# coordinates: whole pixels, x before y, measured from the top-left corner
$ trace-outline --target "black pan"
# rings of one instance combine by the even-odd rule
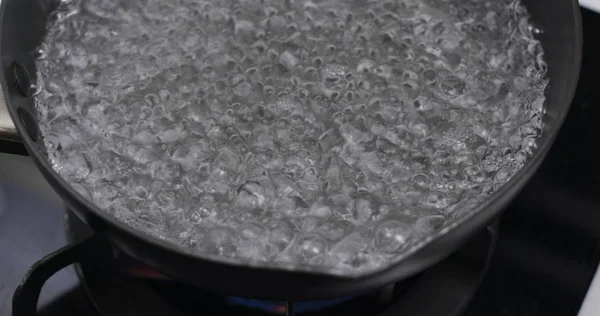
[[[83,198],[53,171],[46,157],[37,126],[33,104],[31,74],[35,74],[34,52],[44,35],[47,17],[58,4],[58,0],[2,0],[0,12],[0,60],[3,72],[0,78],[8,110],[29,153],[43,174],[69,207],[96,232],[89,238],[61,249],[36,263],[27,274],[15,293],[13,304],[13,315],[35,315],[37,300],[42,286],[52,274],[70,264],[84,260],[111,245],[137,260],[176,280],[225,294],[261,299],[297,301],[345,296],[375,289],[411,276],[435,264],[459,248],[471,237],[492,222],[532,176],[540,165],[556,136],[567,113],[576,87],[580,69],[582,46],[582,31],[578,0],[523,0],[534,21],[543,31],[539,36],[545,52],[550,82],[546,95],[545,129],[538,143],[539,147],[523,168],[504,186],[474,212],[458,221],[447,233],[435,235],[433,241],[386,270],[362,277],[343,277],[315,273],[287,271],[265,268],[233,265],[201,259],[182,252],[172,245],[141,233],[111,217]]]

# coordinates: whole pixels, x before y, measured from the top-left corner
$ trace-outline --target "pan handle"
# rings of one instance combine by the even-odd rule
[[[86,260],[96,255],[102,248],[108,245],[106,238],[100,234],[95,233],[80,241],[70,244],[48,255],[35,263],[28,271],[18,286],[13,296],[12,307],[12,316],[35,316],[37,313],[37,305],[41,290],[46,281],[58,271],[74,263]]]

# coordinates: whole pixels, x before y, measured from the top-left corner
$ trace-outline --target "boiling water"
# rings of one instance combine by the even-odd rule
[[[542,50],[523,6],[512,0],[376,0],[169,0],[66,0],[51,18],[48,34],[39,51],[37,104],[45,144],[54,168],[82,194],[111,215],[155,237],[167,240],[201,256],[230,262],[341,274],[366,274],[393,264],[451,223],[459,220],[512,176],[535,150],[535,142],[541,131],[546,80]]]

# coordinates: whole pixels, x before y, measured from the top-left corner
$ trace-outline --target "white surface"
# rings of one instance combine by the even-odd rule
[[[14,124],[8,112],[6,107],[3,93],[0,88],[0,139],[4,138],[7,139],[15,139],[15,137],[18,137],[16,131]]]
[[[587,294],[581,307],[578,316],[600,316],[600,268],[596,273],[596,274],[591,284]]]
[[[61,200],[43,177],[29,157],[11,155],[0,153],[0,251],[1,255],[0,260],[0,316],[11,316],[11,300],[16,287],[21,278],[25,275],[26,271],[33,263],[49,253],[61,247],[67,243],[66,237],[64,233],[64,206]],[[41,294],[39,306],[43,306],[54,301],[58,295],[70,290],[77,282],[76,276],[70,269],[63,269],[55,275],[45,284]],[[59,229],[55,234],[47,227]]]
[[[579,0],[580,6],[585,7],[585,8],[599,12],[600,12],[600,0]]]

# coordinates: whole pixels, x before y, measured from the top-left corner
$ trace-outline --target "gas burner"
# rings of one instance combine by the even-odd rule
[[[177,309],[185,315],[197,315],[199,311],[215,311],[215,315],[303,315],[370,315],[374,311],[380,311],[391,302],[394,286],[389,286],[382,290],[377,292],[348,297],[315,301],[297,302],[266,301],[221,295],[176,282],[164,281],[149,281],[150,285],[157,294],[166,302]]]
[[[455,254],[424,272],[409,279],[398,282],[371,293],[358,293],[354,296],[316,301],[300,302],[264,301],[223,295],[171,280],[160,273],[137,262],[115,249],[111,251],[99,251],[98,257],[77,265],[76,270],[87,293],[101,316],[153,316],[232,315],[376,315],[380,316],[405,315],[453,316],[462,315],[478,288],[488,268],[497,240],[497,223],[494,223]],[[73,241],[81,240],[91,233],[90,228],[75,215],[67,210],[67,229],[69,238]]]

